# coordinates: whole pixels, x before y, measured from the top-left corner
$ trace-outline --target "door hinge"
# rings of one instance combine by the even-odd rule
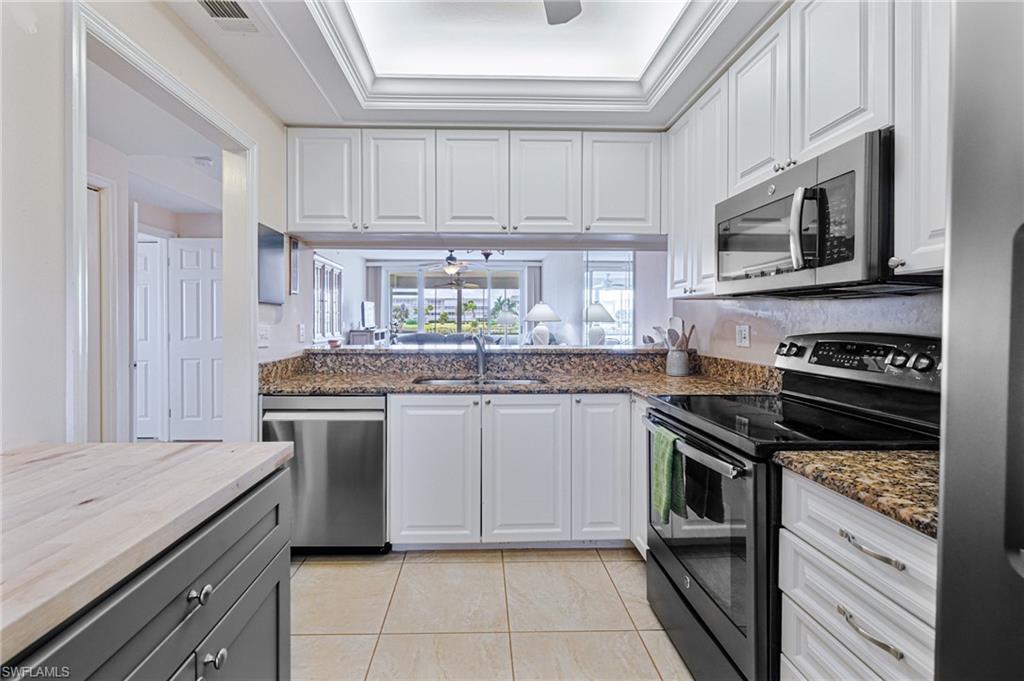
[[[171,415],[171,410],[169,407],[168,412],[168,418],[171,418],[172,414]]]

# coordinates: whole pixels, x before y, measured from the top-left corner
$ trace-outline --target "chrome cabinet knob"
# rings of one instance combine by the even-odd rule
[[[513,231],[518,231],[519,227],[519,225],[513,225],[512,227]]]
[[[501,224],[503,225],[500,225],[501,230],[507,231],[508,228],[507,225]]]
[[[228,651],[226,648],[222,648],[214,655],[208,653],[203,659],[203,665],[213,664],[215,669],[221,669],[228,657]]]
[[[364,222],[362,226],[363,230],[368,230],[369,228],[368,224]]]
[[[783,167],[786,168],[790,167],[797,164],[797,161],[791,158],[787,158]]]
[[[894,256],[889,259],[887,263],[890,269],[894,269],[907,265],[904,259]]]
[[[582,399],[577,397],[576,399],[575,397],[575,401],[578,405],[579,404],[582,402]]]
[[[198,593],[195,589],[190,590],[186,595],[186,599],[189,603],[198,602],[199,607],[200,606],[206,605],[213,591],[213,586],[210,584],[205,584]]]
[[[484,402],[485,405],[489,405],[492,403],[491,399],[486,399]]]
[[[473,400],[472,403],[474,406],[478,406],[479,404],[479,400]]]
[[[359,229],[359,225],[357,223],[353,222],[352,224],[352,228],[353,230],[357,230]]]
[[[772,167],[773,172],[778,172],[782,170],[783,168],[782,164],[778,162],[775,162]]]
[[[590,231],[592,226],[590,225],[586,225],[585,228],[586,231]]]

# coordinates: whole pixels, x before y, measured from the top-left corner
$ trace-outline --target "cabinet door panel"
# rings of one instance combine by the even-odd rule
[[[601,233],[621,233],[660,234],[661,184],[661,142],[659,133],[602,133],[583,134],[583,200],[584,230]]]
[[[530,131],[512,131],[511,136],[510,167],[511,225],[513,232],[546,233],[582,232],[582,132]]]
[[[748,49],[729,70],[729,193],[734,194],[763,180],[774,173],[775,164],[785,162],[789,155],[790,144],[789,93],[789,14],[782,17]]]
[[[792,155],[795,160],[802,161],[822,153],[863,133],[883,127],[892,122],[892,3],[878,0],[801,0],[791,9],[792,80]]]
[[[482,489],[483,541],[570,540],[571,492],[571,401],[568,395],[539,395],[484,395]]]
[[[716,204],[727,196],[728,116],[726,79],[720,79],[696,104],[693,111],[694,129],[694,171],[693,217],[688,233],[689,250],[692,256],[690,295],[714,295],[717,266],[717,228],[715,218]]]
[[[480,486],[481,414],[478,395],[398,395],[388,397],[390,533],[391,543],[471,543],[480,541]]]
[[[669,197],[666,203],[666,213],[668,240],[668,297],[681,297],[690,293],[694,260],[689,248],[688,232],[693,212],[695,183],[693,168],[694,156],[694,128],[692,112],[688,112],[666,134],[666,151],[668,155],[666,185]]]
[[[588,394],[574,396],[572,422],[572,473],[573,539],[628,539],[630,535],[630,474],[629,401],[626,395]]]
[[[435,232],[435,130],[386,130],[364,129],[362,133],[363,199],[363,226],[365,230],[391,232]]]
[[[359,130],[288,128],[288,230],[351,231],[359,226],[360,216],[361,143]]]
[[[459,130],[438,132],[437,147],[437,193],[438,231],[461,232],[502,232],[508,230],[509,187],[509,132],[504,130]]]

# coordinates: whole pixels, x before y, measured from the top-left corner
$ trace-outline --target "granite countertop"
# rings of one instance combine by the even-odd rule
[[[776,453],[773,458],[776,463],[916,530],[932,538],[937,538],[939,482],[939,452],[903,450],[885,451],[830,451],[793,451]]]
[[[292,443],[108,444],[37,445],[0,454],[0,495],[3,499],[0,528],[0,661],[7,661],[57,627],[181,539],[272,472],[284,466],[293,456]]]
[[[670,377],[660,372],[631,373],[621,372],[587,375],[551,374],[541,375],[517,374],[515,378],[530,377],[543,377],[547,382],[540,384],[495,386],[465,385],[421,385],[413,383],[416,375],[391,373],[363,374],[335,374],[314,372],[310,373],[298,373],[270,380],[263,386],[262,393],[268,395],[340,395],[404,393],[478,393],[485,392],[493,394],[530,393],[630,393],[643,397],[660,394],[755,394],[764,392],[740,385],[702,376]],[[439,374],[443,378],[463,378],[467,376]],[[488,374],[489,379],[503,376]]]

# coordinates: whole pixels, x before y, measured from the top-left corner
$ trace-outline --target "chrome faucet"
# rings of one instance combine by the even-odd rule
[[[470,336],[476,348],[477,362],[477,369],[478,373],[477,380],[482,381],[486,371],[486,362],[485,345],[482,334],[482,331],[480,334]]]

